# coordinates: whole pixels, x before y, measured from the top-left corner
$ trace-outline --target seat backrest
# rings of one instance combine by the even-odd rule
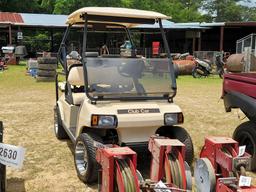
[[[72,66],[70,69],[68,76],[68,82],[72,85],[80,86],[84,86],[84,79],[83,66]]]

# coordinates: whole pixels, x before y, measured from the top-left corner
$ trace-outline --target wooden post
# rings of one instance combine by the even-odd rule
[[[194,35],[193,40],[193,46],[192,44],[193,48],[192,47],[193,51],[192,49],[193,52],[197,50],[195,50],[196,48],[196,37]]]
[[[53,38],[54,40],[53,35],[53,29],[50,30],[51,40],[51,50],[49,51],[53,52],[53,44],[54,46],[53,40],[54,42]]]
[[[12,45],[12,36],[11,23],[9,26],[9,45]]]
[[[0,192],[5,192],[6,188],[6,166],[1,164],[0,165]],[[0,143],[4,142],[3,141],[3,123],[4,122],[0,121]]]
[[[198,43],[198,51],[201,51],[201,40],[202,32],[200,30],[199,34]]]
[[[223,47],[224,35],[224,26],[221,26],[220,31],[220,51],[219,49],[220,52],[223,51]]]

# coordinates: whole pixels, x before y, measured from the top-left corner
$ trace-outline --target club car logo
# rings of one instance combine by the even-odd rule
[[[160,113],[160,110],[156,108],[141,108],[139,109],[124,109],[118,110],[118,114],[138,114],[153,113]]]

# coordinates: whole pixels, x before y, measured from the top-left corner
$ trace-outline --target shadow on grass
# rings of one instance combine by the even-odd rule
[[[6,192],[23,192],[27,191],[25,189],[24,179],[20,178],[10,178],[8,179],[7,180],[7,187]]]

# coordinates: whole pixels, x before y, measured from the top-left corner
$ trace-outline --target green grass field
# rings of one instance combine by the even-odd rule
[[[8,169],[8,191],[13,192],[20,192],[24,191],[29,192],[36,192],[41,191],[45,192],[52,191],[56,192],[61,191],[97,191],[97,185],[85,187],[77,178],[73,161],[72,151],[70,149],[71,143],[67,141],[58,141],[55,137],[53,130],[53,108],[55,104],[55,91],[54,82],[43,83],[43,82],[38,83],[35,79],[27,75],[24,61],[20,66],[9,66],[9,69],[0,73],[0,118],[4,123],[5,127],[4,136],[5,143],[13,144],[22,146],[26,148],[26,157],[24,167],[20,170]],[[235,110],[230,113],[226,113],[224,109],[223,102],[220,98],[222,91],[222,80],[216,76],[212,76],[208,78],[195,79],[190,76],[182,76],[177,79],[178,91],[177,95],[174,100],[181,108],[184,114],[185,120],[183,127],[191,134],[194,145],[196,159],[203,144],[205,136],[213,135],[232,136],[233,130],[243,121],[238,118],[238,113],[241,117],[245,117],[240,111]]]

